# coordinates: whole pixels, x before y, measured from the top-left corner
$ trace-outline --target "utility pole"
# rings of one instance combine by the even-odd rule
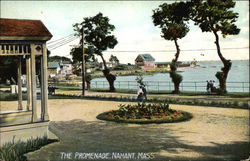
[[[84,55],[85,51],[84,46],[84,29],[82,26],[82,49],[83,53],[82,58],[82,94],[84,97],[85,93],[85,59]]]

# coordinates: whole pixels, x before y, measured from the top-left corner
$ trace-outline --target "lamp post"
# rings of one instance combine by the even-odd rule
[[[84,30],[82,26],[82,48],[83,52],[82,59],[82,94],[84,97],[85,93],[85,59],[84,55],[85,51],[84,46]]]

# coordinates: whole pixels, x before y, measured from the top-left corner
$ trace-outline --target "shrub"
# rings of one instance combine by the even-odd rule
[[[14,142],[10,142],[3,145],[0,149],[0,160],[7,161],[25,161],[27,160],[25,156],[24,155],[25,153],[33,151],[39,149],[43,146],[49,143],[51,143],[52,140],[47,140],[49,139],[45,136],[41,138],[37,138],[33,139],[34,138],[29,139],[25,142],[23,141],[19,141],[15,143]]]
[[[77,78],[77,75],[73,74],[69,75],[66,75],[65,79],[68,80],[72,80]]]
[[[168,104],[164,103],[160,103],[158,104],[137,104],[133,105],[129,104],[128,105],[122,104],[119,105],[119,110],[115,111],[111,111],[114,116],[117,116],[125,118],[141,118],[143,117],[150,118],[153,116],[165,116],[177,111],[170,109]]]
[[[107,112],[102,113],[97,116],[97,118],[103,120],[119,122],[128,123],[137,123],[141,124],[158,123],[169,123],[183,121],[188,120],[192,118],[192,114],[182,111],[178,111],[171,109],[170,109],[168,104],[164,103],[150,104],[151,103],[147,104],[120,104],[119,106],[119,110],[114,110]]]

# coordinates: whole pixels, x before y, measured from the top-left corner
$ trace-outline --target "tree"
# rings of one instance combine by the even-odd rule
[[[172,79],[173,84],[174,82],[174,89],[173,93],[180,93],[179,86],[182,80],[182,76],[176,72],[177,70],[177,63],[180,53],[180,49],[178,43],[178,39],[180,39],[186,36],[186,35],[189,31],[189,29],[186,23],[189,19],[189,15],[191,11],[190,7],[190,3],[180,2],[174,2],[176,3],[169,4],[165,3],[161,5],[157,9],[153,10],[153,14],[152,16],[154,25],[161,27],[162,37],[167,40],[174,41],[176,49],[176,52],[175,57],[172,61],[171,65],[170,66],[171,71],[170,72],[170,76]]]
[[[195,23],[195,25],[199,25],[200,29],[204,32],[211,32],[214,34],[215,38],[215,42],[217,50],[218,55],[224,66],[224,67],[221,68],[221,71],[217,72],[215,76],[216,76],[219,81],[220,87],[220,93],[222,94],[227,92],[226,87],[226,83],[227,77],[232,65],[232,62],[224,57],[221,52],[219,41],[219,32],[221,33],[223,38],[224,38],[228,35],[235,35],[239,34],[240,30],[234,23],[235,23],[238,17],[238,13],[236,13],[231,10],[230,9],[234,8],[235,4],[236,3],[231,0],[209,0],[205,1],[201,0],[192,0],[193,9],[193,13],[192,18]]]
[[[71,49],[70,54],[72,55],[73,63],[73,74],[75,74],[79,76],[81,74],[82,70],[81,67],[82,69],[82,63],[81,63],[83,59],[82,59],[83,54],[81,53],[83,53],[82,46],[78,47],[75,47]],[[84,56],[85,58],[85,62],[96,61],[95,56],[93,54],[93,49],[91,48],[94,48],[90,46],[87,48],[85,48],[85,52]],[[87,76],[87,74],[85,77],[85,80],[88,85]]]
[[[119,65],[119,60],[116,56],[112,55],[111,56],[109,59],[109,62],[113,63],[111,64],[114,65]]]
[[[109,48],[111,49],[115,47],[118,42],[116,38],[112,33],[112,32],[115,28],[115,26],[109,23],[109,19],[108,17],[104,17],[102,13],[98,13],[96,16],[90,17],[85,17],[83,22],[79,24],[79,23],[74,24],[73,26],[78,35],[82,35],[82,31],[84,31],[84,35],[85,39],[88,44],[88,45],[92,47],[92,53],[101,57],[104,66],[103,73],[109,83],[110,89],[110,91],[115,91],[114,82],[117,78],[112,74],[111,74],[106,64],[106,62],[103,56],[103,51],[107,50]],[[81,39],[80,44],[83,43]]]
[[[70,54],[72,55],[73,63],[74,64],[81,62],[82,60],[83,53],[82,46],[80,47],[76,47],[71,49]],[[93,61],[95,61],[95,56],[93,55],[93,51],[92,47],[87,47],[89,48],[85,48],[85,52],[84,54],[86,63],[87,62],[88,62],[92,60]]]
[[[48,57],[48,61],[51,62],[55,62],[66,61],[70,61],[71,63],[71,59],[63,56],[50,56],[52,57]]]

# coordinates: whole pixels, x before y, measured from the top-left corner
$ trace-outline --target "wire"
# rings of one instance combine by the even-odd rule
[[[119,51],[103,51],[106,52],[176,52],[176,50],[121,50]],[[216,49],[185,49],[180,51],[201,51],[214,50],[218,50]],[[238,48],[221,48],[221,50],[225,50],[240,49],[246,49],[250,47],[240,47]]]
[[[47,46],[50,48],[52,48],[59,45],[71,40],[77,38],[75,37],[71,37],[67,39],[66,39],[54,44],[50,45]]]
[[[60,45],[64,43],[72,40],[76,38],[77,37],[73,37],[66,40],[62,41],[61,41],[55,44],[47,46],[49,47],[47,48],[52,48],[56,46]]]
[[[68,40],[57,44],[55,46],[49,47],[48,46],[49,50],[53,50],[60,47],[65,45],[77,39],[79,37],[75,37],[73,38]]]
[[[55,43],[56,42],[64,39],[70,37],[74,36],[74,34],[71,34],[69,35],[56,40],[48,42],[47,44]]]

